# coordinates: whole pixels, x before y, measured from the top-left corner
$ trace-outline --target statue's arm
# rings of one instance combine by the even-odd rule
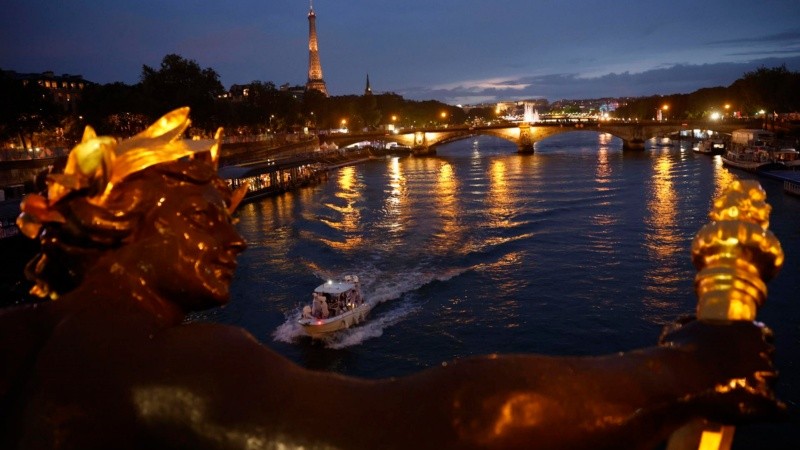
[[[755,383],[759,373],[766,380],[773,376],[762,332],[756,326],[708,330],[695,326],[672,333],[660,346],[606,357],[484,356],[454,361],[410,376],[380,380],[367,380],[304,369],[272,351],[240,328],[209,324],[192,324],[151,331],[127,317],[116,321],[105,315],[103,321],[72,320],[61,323],[37,361],[37,369],[57,376],[42,379],[34,401],[26,403],[25,421],[19,428],[20,440],[45,437],[65,442],[63,448],[102,448],[112,444],[120,449],[119,435],[129,436],[129,448],[314,448],[381,449],[434,448],[462,449],[565,448],[619,448],[621,442],[647,449],[694,415],[734,421],[758,417],[777,406],[765,384]],[[718,391],[732,380],[742,380],[742,387]]]
[[[25,382],[30,373],[40,349],[50,335],[52,324],[47,311],[47,304],[32,306],[17,306],[0,309],[0,398],[5,399],[21,384]]]
[[[252,434],[270,442],[310,446],[323,444],[341,448],[528,448],[535,442],[537,448],[617,448],[621,442],[640,445],[645,448],[656,444],[693,415],[731,421],[758,418],[778,408],[768,388],[756,380],[760,375],[769,378],[774,374],[766,355],[768,347],[759,328],[749,324],[739,328],[707,329],[695,324],[668,337],[662,346],[604,357],[486,356],[456,361],[407,377],[373,381],[301,369],[235,329],[223,329],[228,338],[209,338],[206,348],[218,347],[219,353],[209,352],[196,364],[209,366],[205,372],[214,382],[205,386],[192,380],[190,391],[207,398],[209,429],[227,430],[249,426]],[[744,380],[742,386],[721,391],[732,380]],[[751,407],[747,412],[739,407],[744,403]]]

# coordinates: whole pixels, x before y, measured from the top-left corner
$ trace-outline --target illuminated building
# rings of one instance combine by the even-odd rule
[[[51,92],[53,101],[60,106],[66,111],[75,112],[83,90],[90,82],[83,79],[82,75],[75,75],[65,74],[58,76],[51,71],[47,71],[42,73],[18,73],[14,71],[4,71],[13,78],[21,80],[23,84],[36,83]]]

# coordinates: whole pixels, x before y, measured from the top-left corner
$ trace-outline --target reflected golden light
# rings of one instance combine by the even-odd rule
[[[537,426],[543,419],[546,409],[544,404],[549,403],[545,397],[539,394],[526,392],[513,395],[505,402],[499,410],[492,430],[494,435],[500,437],[516,428]]]
[[[513,226],[510,218],[513,214],[513,197],[509,191],[507,180],[507,169],[505,161],[500,160],[493,161],[489,171],[490,182],[489,189],[489,214],[492,219],[492,226],[500,228],[507,228]]]
[[[337,183],[339,186],[341,191],[348,193],[351,191],[355,181],[355,168],[352,166],[346,166],[339,171],[339,178],[337,179]]]
[[[665,148],[654,160],[654,169],[647,207],[649,214],[645,219],[650,230],[644,244],[654,261],[669,260],[675,258],[677,253],[683,251],[682,243],[676,230],[677,226],[677,210],[678,199],[672,178],[673,162],[670,148]],[[647,281],[647,290],[653,294],[645,296],[644,301],[652,310],[652,315],[657,316],[658,311],[671,306],[663,301],[664,294],[675,289],[675,281],[678,276],[669,266],[659,264],[648,269],[644,277]]]
[[[720,196],[736,178],[728,169],[724,167],[721,156],[715,155],[713,163],[714,193],[708,208],[711,208],[711,202],[713,202],[713,198],[716,198]]]
[[[347,166],[342,168],[338,172],[339,176],[337,180],[339,191],[336,196],[344,200],[346,205],[342,206],[331,203],[326,204],[327,207],[339,213],[340,220],[329,220],[321,219],[321,221],[329,226],[342,232],[344,236],[344,241],[335,241],[327,239],[319,239],[335,249],[352,249],[361,245],[364,239],[360,230],[361,215],[359,209],[355,207],[355,203],[362,196],[360,191],[363,186],[356,180],[356,168],[352,166]]]
[[[152,425],[167,423],[179,423],[199,439],[215,443],[226,443],[236,448],[247,449],[282,448],[304,448],[292,437],[265,429],[262,425],[242,423],[232,424],[219,418],[211,406],[211,400],[188,389],[166,385],[156,386],[135,387],[130,394],[137,421]]]
[[[597,164],[595,175],[595,182],[600,185],[606,184],[610,182],[611,168],[609,164],[608,153],[608,149],[604,147],[601,147],[598,153]],[[599,186],[594,189],[597,191],[604,191],[609,189],[607,187]]]
[[[650,215],[647,220],[654,230],[654,237],[647,246],[660,258],[669,258],[679,250],[679,238],[674,231],[676,224],[676,210],[677,198],[672,179],[673,162],[668,148],[655,161],[652,194],[648,204]]]
[[[611,180],[612,169],[609,163],[609,150],[608,146],[613,138],[612,134],[604,133],[598,134],[598,141],[599,147],[596,171],[595,172],[595,181],[599,186],[595,187],[595,190],[601,192],[609,190],[610,188],[602,185],[609,183]]]
[[[392,189],[391,193],[393,198],[393,202],[396,203],[401,199],[395,198],[400,192],[405,180],[402,173],[399,161],[399,158],[393,158],[390,162],[389,169],[390,182],[389,184]]]
[[[442,221],[442,232],[445,238],[449,240],[457,239],[460,229],[458,223],[458,207],[457,190],[458,182],[453,167],[450,163],[444,163],[439,169],[437,180],[435,196],[438,211]]]
[[[389,166],[389,186],[390,190],[385,202],[385,209],[388,214],[387,220],[390,220],[389,228],[394,231],[402,231],[405,227],[405,221],[401,219],[406,215],[403,212],[407,197],[407,191],[406,180],[398,157],[390,159]]]

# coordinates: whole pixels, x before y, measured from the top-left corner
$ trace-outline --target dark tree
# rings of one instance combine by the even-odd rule
[[[790,72],[784,65],[780,67],[770,68],[761,67],[754,71],[745,73],[743,77],[735,82],[730,88],[741,98],[745,110],[751,113],[761,110],[770,113],[774,111],[780,112],[797,111],[800,107],[800,72]]]
[[[219,118],[215,116],[215,103],[217,98],[225,92],[217,73],[211,68],[201,69],[197,62],[187,59],[175,54],[169,54],[164,57],[158,70],[144,64],[140,78],[142,91],[148,103],[147,108],[148,114],[154,119],[173,109],[184,106],[189,106],[192,112],[193,124],[207,131],[212,131],[219,123]]]
[[[0,136],[5,139],[15,139],[22,148],[31,147],[33,139],[33,133],[44,131],[56,127],[64,114],[63,110],[54,102],[52,94],[46,89],[38,84],[15,79],[9,74],[0,70],[0,98],[4,99],[0,103]]]
[[[100,134],[108,134],[123,137],[127,137],[139,132],[152,121],[147,114],[147,103],[142,95],[140,85],[131,86],[120,82],[103,85],[90,85],[84,90],[82,100],[80,104],[79,111],[86,123],[91,123]]]
[[[0,132],[2,139],[15,139],[22,148],[27,148],[32,145],[33,133],[57,126],[63,115],[63,111],[55,103],[50,92],[39,84],[16,79],[9,74],[0,70]]]
[[[378,106],[377,98],[371,94],[363,95],[359,100],[358,108],[360,117],[365,128],[372,130],[379,126],[382,118],[382,114]]]

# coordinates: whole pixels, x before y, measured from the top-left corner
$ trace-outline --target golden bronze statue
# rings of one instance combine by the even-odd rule
[[[216,142],[183,141],[179,137],[188,124],[188,109],[171,112],[144,133],[122,142],[88,133],[72,153],[63,174],[50,176],[48,195],[26,198],[19,224],[26,234],[41,241],[41,254],[29,264],[28,274],[36,283],[35,292],[48,299],[41,303],[0,310],[0,449],[34,449],[510,449],[650,448],[665,440],[673,430],[697,417],[733,424],[773,418],[783,410],[768,385],[774,376],[768,330],[750,320],[718,322],[691,319],[666,328],[658,346],[599,357],[555,357],[535,355],[491,355],[462,359],[401,378],[367,380],[302,369],[266,347],[241,328],[218,324],[184,322],[187,313],[227,303],[237,254],[246,248],[230,217],[239,199],[216,174]],[[706,251],[695,257],[715,261]]]

